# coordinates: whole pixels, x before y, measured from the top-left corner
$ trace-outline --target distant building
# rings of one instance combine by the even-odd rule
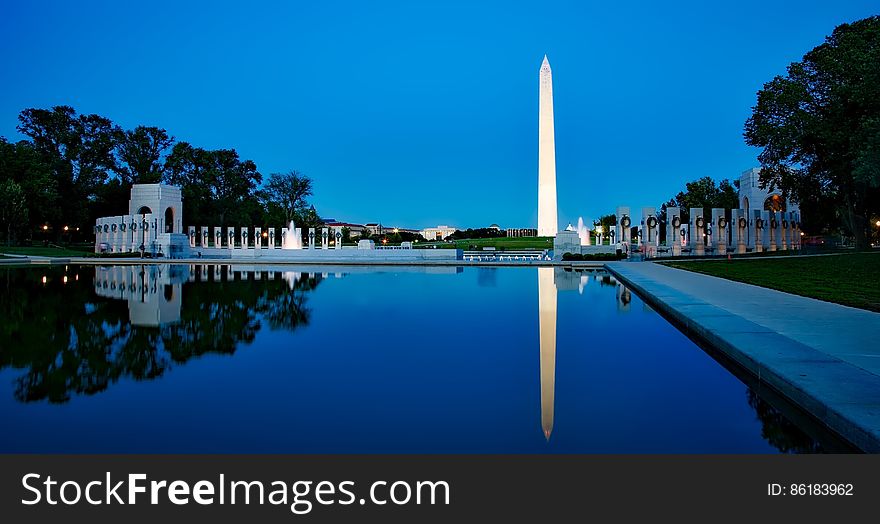
[[[351,236],[360,236],[365,229],[366,229],[366,225],[352,223],[332,221],[325,223],[325,227],[336,228],[348,228]]]
[[[487,228],[497,231],[501,231],[501,227],[497,224],[492,224]]]
[[[439,226],[426,228],[420,231],[421,235],[427,240],[431,241],[436,240],[442,240],[454,233],[458,229],[445,225],[437,225]]]
[[[507,237],[537,237],[539,231],[535,228],[509,228],[505,231]]]

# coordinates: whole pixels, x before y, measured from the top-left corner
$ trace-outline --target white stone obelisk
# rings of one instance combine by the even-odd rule
[[[557,214],[557,202],[554,123],[553,110],[552,75],[548,59],[545,54],[540,70],[539,115],[539,152],[538,195],[538,235],[554,237],[558,233]]]

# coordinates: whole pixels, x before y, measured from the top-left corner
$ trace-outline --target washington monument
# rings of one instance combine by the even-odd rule
[[[539,152],[538,195],[538,236],[554,236],[558,233],[557,220],[557,201],[555,151],[552,82],[552,74],[548,59],[545,54],[540,70],[539,121]]]

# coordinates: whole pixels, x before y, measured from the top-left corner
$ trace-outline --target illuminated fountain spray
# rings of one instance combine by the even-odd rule
[[[580,245],[585,246],[591,245],[590,240],[590,235],[589,230],[586,226],[584,221],[582,217],[579,217],[578,222],[577,229],[577,233],[580,240]]]

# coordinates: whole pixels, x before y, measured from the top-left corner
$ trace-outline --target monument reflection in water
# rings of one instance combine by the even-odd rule
[[[0,416],[16,431],[0,432],[0,452],[531,452],[813,452],[846,448],[763,392],[742,384],[606,272],[550,268],[400,268],[191,265],[120,265],[114,266],[0,270],[5,298],[0,307]]]

